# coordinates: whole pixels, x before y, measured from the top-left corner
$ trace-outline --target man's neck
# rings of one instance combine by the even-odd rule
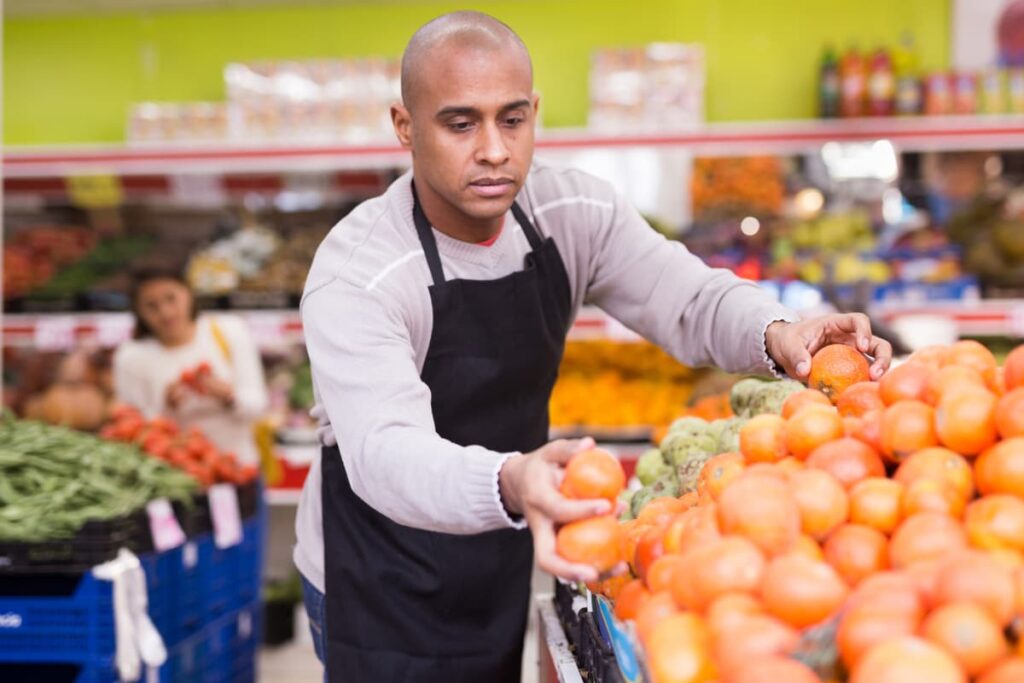
[[[504,214],[490,219],[475,219],[457,211],[424,184],[416,186],[417,195],[424,214],[433,228],[453,239],[474,244],[484,243],[497,237],[501,230],[504,222]]]

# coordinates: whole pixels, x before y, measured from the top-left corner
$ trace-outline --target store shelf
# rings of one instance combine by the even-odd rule
[[[888,139],[902,151],[965,149],[1024,149],[1024,116],[877,118],[825,121],[816,120],[710,124],[690,130],[629,134],[599,134],[583,130],[551,130],[540,133],[536,147],[542,151],[632,148],[683,148],[702,155],[732,156],[759,153],[795,153],[813,151],[828,142],[852,142]],[[154,184],[167,175],[198,173],[218,174],[350,170],[380,170],[408,166],[408,153],[388,139],[380,144],[290,143],[247,143],[26,147],[7,147],[2,167],[8,185],[17,190],[17,179],[62,177],[93,174],[154,176]]]
[[[32,348],[45,351],[65,351],[83,343],[92,343],[104,347],[113,347],[131,338],[133,317],[126,313],[41,313],[37,314],[3,314],[3,346],[15,348]],[[259,347],[263,349],[276,349],[302,343],[302,328],[299,313],[293,310],[263,311],[225,311],[242,317],[248,324]],[[640,339],[640,337],[596,308],[584,308],[570,333],[572,339],[607,338],[627,341]]]

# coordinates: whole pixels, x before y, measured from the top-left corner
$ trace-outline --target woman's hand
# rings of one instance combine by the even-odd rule
[[[179,407],[189,392],[189,387],[184,383],[180,381],[170,383],[165,390],[164,400],[165,404],[170,411],[176,411]]]
[[[210,373],[200,373],[196,380],[199,393],[210,396],[223,404],[226,408],[230,408],[234,406],[235,398],[234,390],[232,385]]]

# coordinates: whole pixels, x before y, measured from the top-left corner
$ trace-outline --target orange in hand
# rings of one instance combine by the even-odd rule
[[[624,470],[616,457],[602,449],[594,448],[576,454],[570,460],[565,470],[564,477],[560,490],[565,497],[577,499],[607,499],[614,505],[618,496],[625,487],[626,480]]]

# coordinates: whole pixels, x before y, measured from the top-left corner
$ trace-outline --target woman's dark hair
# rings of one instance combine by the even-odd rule
[[[179,269],[163,267],[145,267],[133,271],[132,280],[129,292],[131,309],[134,317],[134,324],[133,339],[140,339],[152,338],[154,334],[138,311],[138,299],[143,287],[152,282],[162,280],[169,280],[180,284],[189,290],[191,296],[191,290],[185,278]],[[193,295],[190,313],[191,320],[195,320],[199,313],[197,303]]]

